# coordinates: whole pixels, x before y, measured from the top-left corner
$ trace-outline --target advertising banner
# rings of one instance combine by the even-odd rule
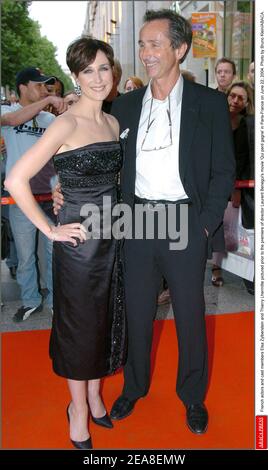
[[[205,58],[209,57],[214,58],[217,56],[216,33],[216,13],[193,13],[192,16],[193,47],[193,58]]]

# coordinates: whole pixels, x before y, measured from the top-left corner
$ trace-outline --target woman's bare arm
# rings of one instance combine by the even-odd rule
[[[14,166],[5,180],[5,186],[15,200],[17,204],[31,222],[49,238],[53,240],[62,241],[70,241],[74,244],[76,244],[74,237],[79,238],[82,242],[85,238],[85,231],[83,227],[80,223],[69,224],[56,227],[50,226],[45,216],[36,202],[32,194],[29,183],[30,179],[37,174],[59,149],[74,130],[76,126],[76,122],[74,118],[69,115],[58,117],[49,127],[44,134],[19,160]]]

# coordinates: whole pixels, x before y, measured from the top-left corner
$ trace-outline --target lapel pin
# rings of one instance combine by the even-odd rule
[[[129,128],[126,129],[121,133],[120,138],[123,139],[127,138],[129,132]]]

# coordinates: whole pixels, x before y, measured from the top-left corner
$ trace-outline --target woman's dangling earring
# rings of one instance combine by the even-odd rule
[[[77,82],[76,81],[75,92],[77,95],[77,96],[81,96],[81,88],[79,83]]]

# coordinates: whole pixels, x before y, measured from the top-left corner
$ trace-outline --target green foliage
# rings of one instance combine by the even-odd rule
[[[56,59],[56,47],[45,37],[41,37],[39,23],[33,20],[29,16],[28,8],[32,2],[12,0],[3,0],[1,6],[2,28],[2,39],[1,43],[2,53],[2,86],[9,85],[10,89],[15,89],[15,76],[18,71],[29,66],[35,66],[40,68],[45,74],[57,76],[65,84],[65,90],[73,89],[73,85],[71,80],[63,71]]]
[[[249,13],[251,8],[250,1],[238,1],[237,4],[237,10],[240,12]]]

